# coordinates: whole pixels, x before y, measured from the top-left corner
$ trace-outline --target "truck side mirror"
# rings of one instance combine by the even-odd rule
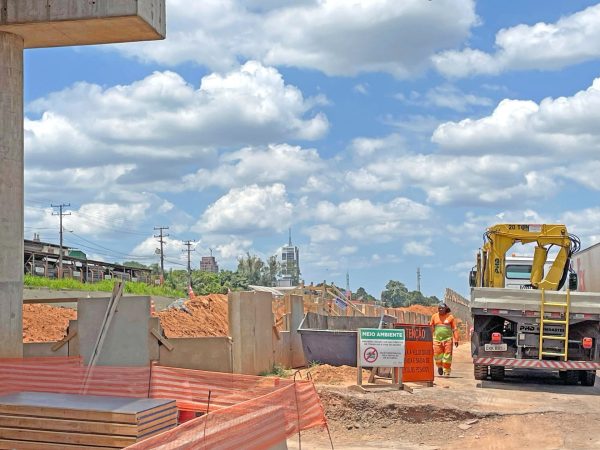
[[[578,287],[578,275],[575,273],[570,273],[569,275],[568,286],[569,290],[575,291]]]
[[[469,283],[470,287],[476,287],[477,276],[477,272],[473,270],[469,272]]]

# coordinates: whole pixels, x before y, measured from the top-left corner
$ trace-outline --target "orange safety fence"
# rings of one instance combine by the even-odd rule
[[[61,357],[48,357],[46,358],[26,358],[22,360],[9,359],[0,359],[0,394],[23,391],[34,392],[45,392],[129,397],[138,398],[148,397],[150,382],[150,367],[119,367],[97,366],[90,370],[84,366],[81,358]]]
[[[15,392],[25,391],[147,398],[175,399],[180,410],[194,411],[203,415],[171,430],[136,444],[131,449],[235,449],[239,448],[256,449],[266,449],[294,434],[318,426],[326,426],[326,421],[321,402],[312,382],[253,376],[191,370],[154,365],[150,367],[120,367],[98,366],[91,368],[85,367],[81,358],[63,357],[0,359],[0,395]]]
[[[286,385],[270,393],[236,405],[214,411],[186,423],[176,428],[127,447],[128,450],[154,450],[192,449],[235,450],[239,449],[252,450],[268,449],[302,430],[326,424],[320,402],[312,383],[303,381]]]

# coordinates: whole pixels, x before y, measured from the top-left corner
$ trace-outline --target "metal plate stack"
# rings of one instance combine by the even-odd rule
[[[0,449],[40,450],[53,449],[107,449],[122,448],[149,437],[170,429],[177,425],[177,409],[175,400],[151,399],[27,392],[0,396]]]

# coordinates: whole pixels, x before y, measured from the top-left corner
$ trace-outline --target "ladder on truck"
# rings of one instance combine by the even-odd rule
[[[551,301],[547,302],[545,296],[545,291],[543,288],[541,291],[540,318],[539,349],[539,360],[544,359],[544,356],[559,357],[567,361],[568,357],[569,318],[570,316],[570,290],[566,291],[565,301],[561,302]],[[544,340],[557,340],[563,342],[563,352],[552,352],[543,350],[543,344]],[[555,307],[562,308],[563,319],[550,319],[545,317],[545,307]],[[546,324],[561,325],[565,327],[562,335],[550,335],[544,334],[544,329]]]

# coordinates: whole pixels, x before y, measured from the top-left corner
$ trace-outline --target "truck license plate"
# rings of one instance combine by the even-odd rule
[[[507,344],[485,344],[484,348],[486,352],[487,351],[507,351]]]

